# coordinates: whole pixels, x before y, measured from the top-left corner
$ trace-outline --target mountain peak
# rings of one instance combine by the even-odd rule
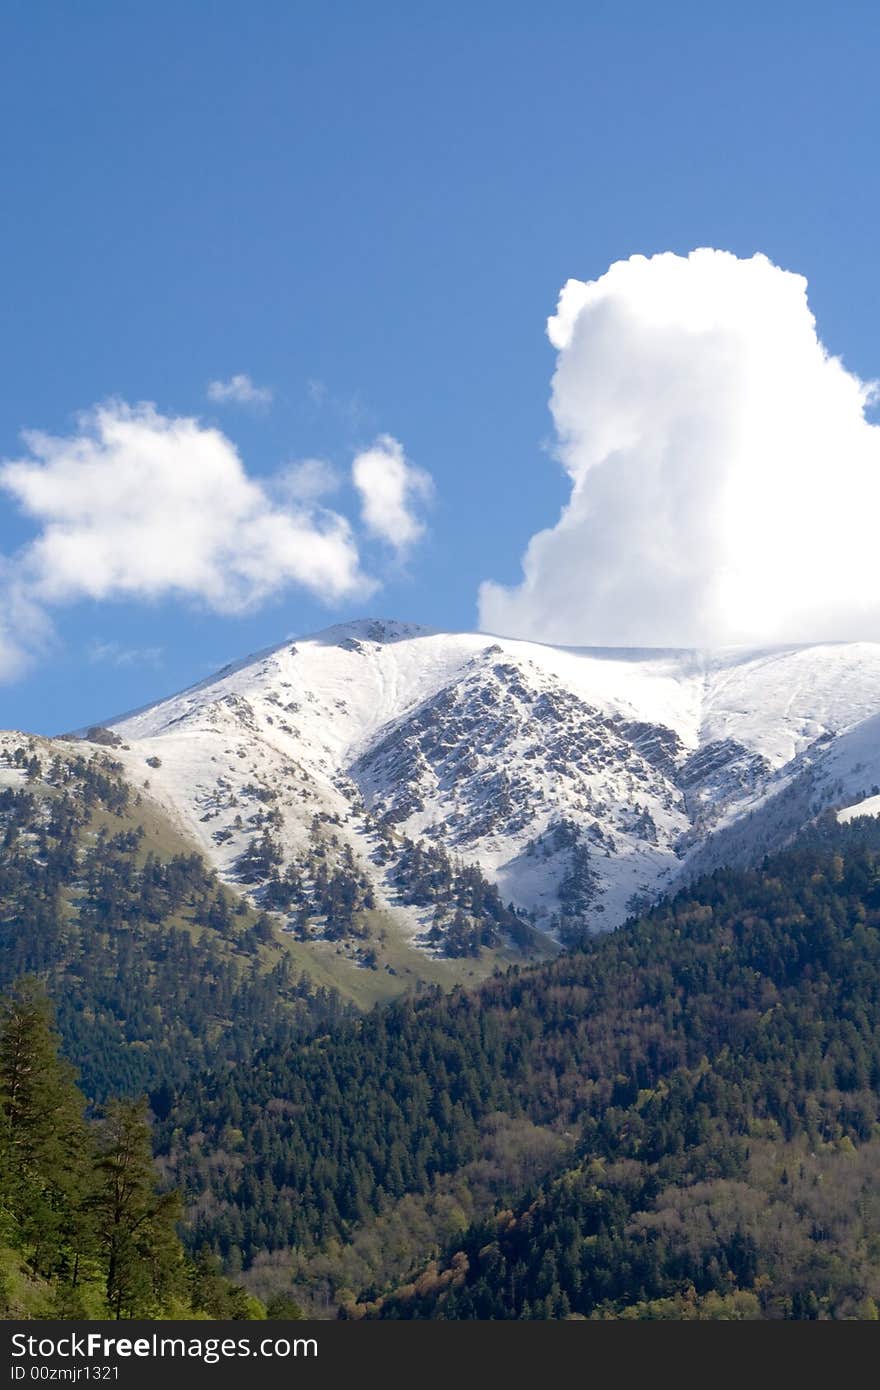
[[[338,864],[356,867],[368,896],[412,935],[424,930],[423,913],[400,901],[395,864],[407,845],[424,841],[431,853],[464,856],[541,929],[553,931],[574,909],[590,926],[615,925],[640,900],[650,899],[731,828],[761,822],[767,835],[847,796],[851,802],[880,782],[880,758],[844,735],[880,713],[880,644],[838,644],[715,653],[570,649],[477,633],[446,633],[396,619],[360,618],[278,644],[229,665],[191,688],[139,712],[108,721],[122,744],[115,752],[132,779],[176,817],[230,883],[254,872],[254,838],[273,846],[274,866],[266,879],[247,878],[256,903],[278,873],[312,881]],[[790,792],[785,816],[762,810]]]
[[[419,637],[436,635],[435,629],[392,618],[359,618],[293,639],[299,641],[331,644],[350,638],[373,642],[381,645]]]

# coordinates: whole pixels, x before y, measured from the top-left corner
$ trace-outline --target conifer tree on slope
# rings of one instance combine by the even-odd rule
[[[84,1116],[84,1099],[76,1084],[73,1068],[58,1055],[59,1040],[53,1026],[51,1006],[40,984],[31,976],[21,980],[0,1007],[0,1207],[8,1235],[17,1247],[29,1249],[31,1266],[42,1275],[63,1277],[75,1286],[81,1261],[90,1249],[90,1222],[85,1207],[91,1182],[92,1142]]]
[[[183,1212],[178,1192],[158,1192],[145,1101],[113,1100],[107,1106],[98,1141],[97,1187],[93,1200],[98,1243],[106,1266],[106,1293],[108,1305],[116,1318],[152,1315],[167,1304],[170,1297],[184,1296],[186,1275],[182,1251],[174,1227]]]

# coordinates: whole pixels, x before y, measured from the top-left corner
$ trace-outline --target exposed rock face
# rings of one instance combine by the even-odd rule
[[[826,805],[843,804],[880,782],[880,645],[856,644],[732,653],[575,651],[473,634],[436,634],[403,623],[368,621],[344,625],[231,665],[201,685],[138,713],[103,723],[123,745],[115,750],[131,780],[170,810],[232,882],[246,875],[256,900],[269,887],[276,908],[305,916],[317,900],[342,893],[337,873],[352,885],[353,901],[385,908],[418,935],[427,929],[423,911],[401,895],[401,856],[420,840],[442,852],[453,867],[476,864],[503,899],[542,930],[564,935],[578,921],[592,930],[613,925],[695,866],[756,853]]]

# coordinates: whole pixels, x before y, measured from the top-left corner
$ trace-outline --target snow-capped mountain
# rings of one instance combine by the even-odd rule
[[[716,652],[561,648],[477,634],[440,633],[395,622],[357,621],[260,653],[165,701],[104,723],[121,742],[115,752],[130,779],[177,820],[225,877],[285,914],[320,919],[314,896],[338,870],[356,884],[354,902],[384,909],[410,935],[424,934],[437,903],[413,892],[401,865],[415,842],[456,866],[475,864],[524,920],[551,934],[617,925],[631,909],[698,867],[764,848],[826,806],[851,804],[875,792],[880,781],[880,643],[839,644]]]

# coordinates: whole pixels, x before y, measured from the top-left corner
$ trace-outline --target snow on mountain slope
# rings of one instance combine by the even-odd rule
[[[478,634],[446,634],[394,622],[360,621],[281,645],[233,666],[168,700],[110,721],[129,777],[164,805],[230,881],[245,882],[258,901],[271,880],[270,904],[305,918],[326,900],[326,877],[339,869],[359,881],[360,900],[384,907],[410,934],[425,933],[431,905],[401,887],[400,857],[407,842],[422,840],[455,862],[476,863],[504,897],[551,933],[616,925],[636,903],[655,895],[735,825],[746,825],[770,802],[809,782],[808,803],[832,804],[843,787],[860,794],[880,777],[880,644],[838,644],[726,652],[566,649]],[[296,890],[278,890],[285,874]]]
[[[880,816],[880,794],[863,799],[854,805],[840,809],[837,815],[838,821],[842,824],[847,824],[862,817],[875,817]]]
[[[705,694],[702,734],[703,740],[732,737],[766,757],[775,769],[790,761],[825,733],[840,733],[877,712],[880,689],[880,643],[833,643],[744,653],[716,653],[711,660]]]

